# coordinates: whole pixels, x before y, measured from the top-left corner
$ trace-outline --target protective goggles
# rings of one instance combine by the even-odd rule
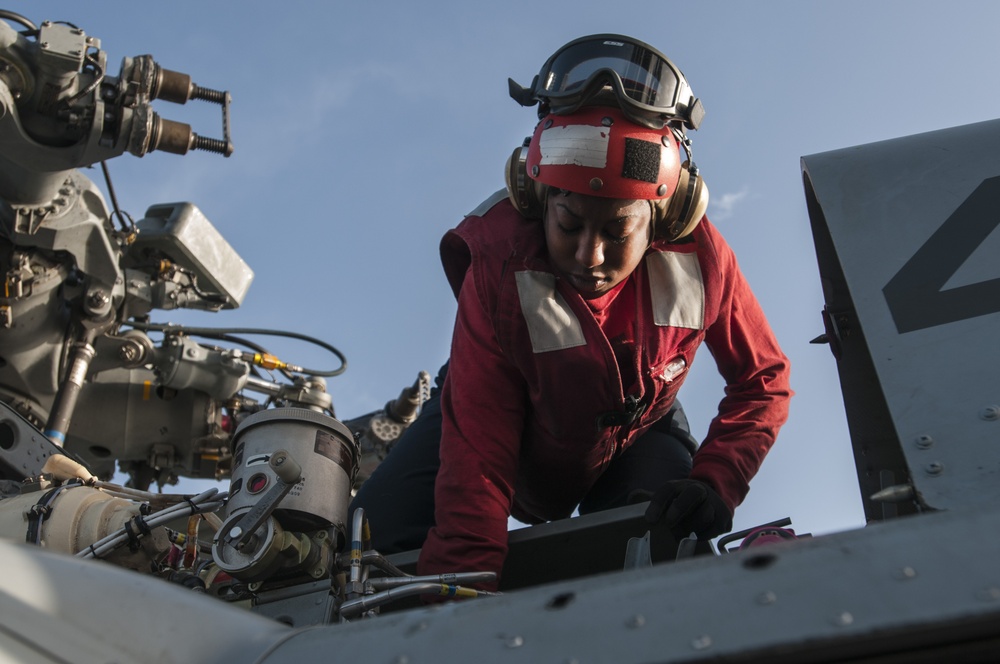
[[[532,105],[537,101],[547,106],[548,112],[561,115],[574,112],[601,92],[606,86],[610,86],[622,111],[633,121],[654,128],[662,128],[665,123],[678,120],[695,130],[705,114],[700,101],[693,97],[689,85],[680,70],[660,52],[647,44],[621,35],[602,34],[580,38],[565,45],[547,60],[529,91],[511,81],[511,96],[523,105]]]

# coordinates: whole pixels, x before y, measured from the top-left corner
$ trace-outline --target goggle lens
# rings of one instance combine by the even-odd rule
[[[619,92],[638,104],[667,113],[674,112],[680,87],[678,73],[669,61],[655,51],[639,45],[610,39],[597,39],[570,44],[554,56],[542,74],[536,94],[552,100],[563,99],[567,100],[588,93],[599,78],[606,77]]]

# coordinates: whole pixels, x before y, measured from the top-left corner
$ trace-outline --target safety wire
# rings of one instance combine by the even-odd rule
[[[105,161],[100,162],[102,171],[108,191],[109,197],[112,203],[113,214],[118,220],[125,238],[125,244],[131,244],[134,240],[138,231],[135,223],[130,214],[120,208],[114,187],[110,176],[110,172]]]

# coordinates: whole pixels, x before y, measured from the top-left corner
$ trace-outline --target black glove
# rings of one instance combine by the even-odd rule
[[[692,531],[702,539],[708,539],[729,531],[732,527],[732,514],[721,498],[709,485],[694,479],[669,481],[653,494],[645,515],[646,521],[650,523],[664,522],[678,539],[689,536]]]

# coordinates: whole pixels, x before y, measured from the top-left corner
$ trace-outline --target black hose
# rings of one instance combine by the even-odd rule
[[[330,377],[337,376],[345,372],[347,367],[346,357],[335,347],[319,339],[300,333],[278,330],[258,328],[212,328],[190,327],[179,325],[167,325],[151,323],[130,322],[127,324],[139,330],[166,332],[181,332],[194,336],[220,339],[225,337],[219,335],[242,334],[250,334],[285,337],[299,340],[316,345],[332,353],[341,362],[341,366],[336,369],[328,371],[322,371],[306,368],[302,368],[301,372],[312,376],[323,377]]]
[[[36,25],[24,16],[8,10],[0,10],[0,19],[5,19],[16,22],[25,27],[32,32],[37,33],[39,29]]]

